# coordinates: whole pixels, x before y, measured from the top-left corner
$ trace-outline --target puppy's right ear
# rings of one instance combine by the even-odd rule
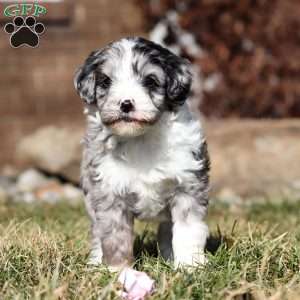
[[[95,80],[96,75],[95,72],[101,60],[101,51],[96,51],[91,53],[89,57],[86,60],[83,66],[80,67],[76,72],[74,78],[74,85],[81,98],[88,104],[92,104],[96,103]]]

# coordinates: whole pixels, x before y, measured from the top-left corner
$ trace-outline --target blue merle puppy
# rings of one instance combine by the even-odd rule
[[[75,75],[74,84],[84,103],[87,120],[87,128],[84,140],[84,148],[81,172],[81,181],[85,196],[86,207],[92,222],[92,241],[90,259],[91,264],[106,264],[114,270],[133,263],[133,243],[134,237],[133,228],[134,218],[145,220],[156,220],[160,223],[158,231],[158,243],[163,257],[173,259],[176,266],[183,265],[191,266],[205,263],[204,249],[208,235],[208,228],[204,221],[208,206],[209,160],[205,139],[199,121],[193,118],[186,102],[190,92],[192,78],[189,62],[157,44],[139,37],[129,37],[112,43],[102,49],[92,52]]]

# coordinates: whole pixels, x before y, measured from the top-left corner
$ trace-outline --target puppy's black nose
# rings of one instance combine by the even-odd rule
[[[123,100],[120,105],[120,108],[122,112],[127,113],[128,113],[134,109],[134,107],[132,101],[128,99],[124,100]]]

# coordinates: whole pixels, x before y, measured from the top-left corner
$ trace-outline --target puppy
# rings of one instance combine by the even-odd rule
[[[193,265],[205,262],[204,249],[208,235],[208,229],[203,220],[207,212],[209,181],[209,161],[206,143],[199,122],[192,117],[186,102],[190,92],[192,77],[188,61],[175,55],[159,45],[139,37],[122,39],[90,54],[75,76],[74,83],[77,90],[84,103],[87,122],[81,171],[81,182],[85,197],[85,203],[92,222],[92,237],[90,259],[91,264],[105,263],[114,269],[131,264],[133,260],[133,243],[134,239],[133,226],[134,218],[145,220],[154,219],[160,222],[158,233],[158,242],[161,255],[166,259],[173,259],[176,266],[183,265]]]

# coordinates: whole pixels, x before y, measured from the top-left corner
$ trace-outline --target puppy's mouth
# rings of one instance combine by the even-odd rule
[[[159,119],[159,115],[146,115],[141,113],[139,114],[121,114],[115,115],[105,119],[104,117],[102,120],[103,124],[109,127],[116,136],[127,137],[136,137],[142,135],[152,127]]]
[[[118,123],[122,123],[122,122],[143,125],[153,125],[156,121],[155,119],[151,120],[145,119],[136,118],[127,116],[124,116],[111,120],[105,122],[105,125],[109,125],[110,126],[114,125]]]

